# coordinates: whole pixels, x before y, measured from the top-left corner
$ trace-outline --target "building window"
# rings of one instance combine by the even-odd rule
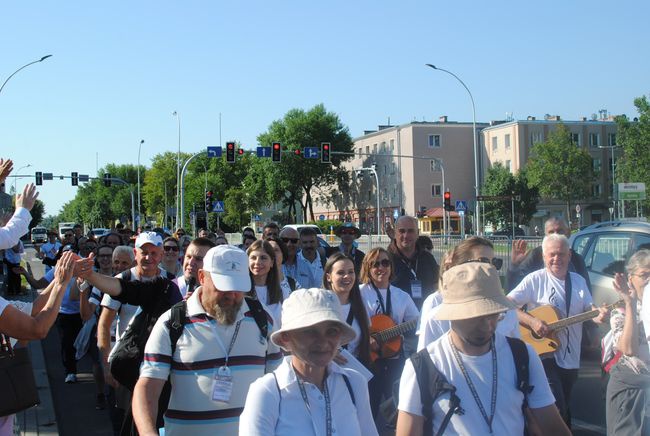
[[[370,147],[368,144],[366,147],[366,155],[369,155],[370,153]]]
[[[510,134],[506,134],[504,140],[505,149],[506,151],[510,150],[511,146],[510,141]]]
[[[601,189],[601,185],[599,184],[596,184],[592,185],[592,194],[593,198],[598,198],[600,197],[602,192]]]
[[[589,133],[589,146],[593,148],[595,148],[599,146],[600,145],[599,134],[597,133]]]
[[[390,140],[390,146],[389,144],[390,150],[392,153],[394,150],[394,144],[395,140],[393,139]]]
[[[608,136],[608,145],[613,147],[617,145],[616,140],[616,134],[614,133],[609,133]]]
[[[592,159],[592,169],[594,174],[598,174],[601,172],[601,168],[602,164],[601,159],[597,158],[593,158],[595,159]]]
[[[377,152],[377,144],[375,144],[377,143],[373,144],[373,154],[376,154]]]
[[[509,171],[511,171],[511,160],[506,160],[505,163],[505,168]]]
[[[498,138],[496,137],[492,137],[492,152],[496,152],[498,148]]]
[[[578,133],[571,133],[570,136],[571,136],[571,140],[573,144],[579,147],[581,146],[580,138],[580,134]]]
[[[381,143],[380,149],[382,153],[385,153],[386,151],[386,143],[385,141]]]
[[[531,132],[530,143],[531,146],[534,146],[535,144],[543,142],[543,132]]]
[[[396,170],[396,166],[395,162],[392,162],[391,165],[391,174],[395,174]]]
[[[441,139],[439,134],[431,134],[433,135],[428,135],[428,146],[431,148],[440,148],[441,146]]]
[[[442,188],[440,184],[433,184],[432,187],[432,197],[440,197],[442,194]]]

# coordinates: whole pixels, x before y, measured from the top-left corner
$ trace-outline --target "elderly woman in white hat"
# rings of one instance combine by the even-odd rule
[[[340,303],[335,294],[326,290],[313,288],[294,291],[284,303],[282,309],[282,328],[272,334],[271,340],[286,351],[291,353],[275,371],[255,381],[250,387],[243,412],[240,418],[239,435],[291,435],[295,434],[321,436],[378,435],[371,413],[366,379],[353,369],[339,367],[333,360],[340,346],[354,339],[356,333],[341,317]]]

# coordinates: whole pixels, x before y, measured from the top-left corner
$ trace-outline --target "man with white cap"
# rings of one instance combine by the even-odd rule
[[[569,431],[558,413],[539,358],[530,346],[524,347],[521,341],[495,333],[498,320],[513,304],[504,296],[496,269],[488,264],[469,262],[454,267],[445,272],[442,293],[443,301],[435,317],[439,319],[451,321],[451,330],[417,354],[424,359],[428,357],[446,381],[455,387],[455,394],[460,400],[460,407],[450,410],[452,395],[449,390],[431,399],[425,396],[432,389],[422,388],[411,358],[406,363],[400,382],[397,429],[397,436],[430,434],[444,430],[444,434],[468,434],[523,435],[525,423],[530,428],[536,424],[542,434],[569,435]],[[517,348],[528,358],[528,389],[518,387],[518,370],[515,363]],[[424,410],[423,401],[425,397],[430,406],[429,410]],[[530,412],[525,419],[523,408],[526,404]],[[517,362],[520,367],[525,358]],[[525,396],[523,390],[530,391]]]
[[[282,328],[272,334],[271,341],[291,353],[274,372],[259,379],[251,385],[239,425],[239,434],[248,436],[271,435],[332,435],[343,436],[378,435],[370,408],[366,378],[354,370],[338,366],[333,360],[341,345],[345,345],[355,338],[356,333],[341,317],[341,308],[338,297],[331,291],[316,288],[295,290],[284,302],[282,309]]]
[[[251,288],[247,254],[241,250],[228,244],[209,249],[203,260],[203,266],[198,273],[200,285],[190,297],[163,314],[156,323],[146,344],[144,361],[140,371],[140,377],[135,387],[132,405],[134,419],[140,435],[157,435],[156,420],[161,392],[167,380],[171,381],[171,395],[164,419],[166,436],[183,435],[236,435],[239,421],[249,385],[266,372],[270,372],[280,363],[281,355],[279,348],[267,338],[273,327],[273,320],[258,301],[243,297]],[[176,317],[180,311],[182,329],[176,341],[172,343],[171,330],[177,330]]]

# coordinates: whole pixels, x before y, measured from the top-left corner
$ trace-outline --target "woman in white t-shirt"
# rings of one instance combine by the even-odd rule
[[[355,271],[353,259],[339,252],[330,256],[325,264],[323,278],[323,287],[334,292],[338,296],[342,309],[342,317],[355,331],[358,335],[346,347],[348,351],[360,361],[364,366],[369,367],[370,363],[370,350],[369,319],[360,292]]]
[[[390,284],[394,272],[392,256],[385,248],[375,248],[366,254],[362,263],[360,277],[360,292],[371,323],[371,330],[377,332],[386,331],[388,327],[396,326],[411,321],[415,323],[419,318],[419,312],[410,295],[401,289]],[[372,412],[375,416],[383,396],[390,398],[394,381],[399,379],[404,365],[405,358],[403,346],[393,355],[382,355],[381,344],[371,338],[371,358],[376,357],[372,365],[373,378],[369,382],[370,399]],[[406,337],[413,338],[414,325],[410,328],[401,333]],[[399,331],[395,339],[399,340]]]
[[[276,263],[275,253],[272,246],[267,242],[263,240],[256,240],[247,250],[252,287],[250,295],[255,296],[269,311],[278,326],[281,322],[281,307],[282,303],[289,293],[284,294],[280,285],[278,270]]]
[[[645,408],[650,404],[650,352],[649,348],[650,330],[650,297],[645,292],[650,281],[650,250],[643,249],[631,256],[626,266],[627,278],[622,274],[617,273],[613,284],[615,289],[625,304],[624,308],[615,308],[610,315],[611,330],[604,341],[612,343],[611,352],[617,360],[611,369],[607,388],[606,405],[607,435],[650,435],[650,421]],[[607,348],[603,352],[607,354]]]
[[[445,254],[441,262],[440,271],[440,280],[439,289],[443,287],[442,280],[444,272],[457,265],[468,262],[481,262],[491,264],[499,271],[504,261],[496,257],[492,242],[484,238],[475,236],[465,240]],[[417,350],[421,350],[450,330],[450,321],[433,319],[438,307],[443,302],[439,291],[428,296],[423,303],[418,333],[418,343]],[[497,324],[497,331],[505,336],[520,337],[516,310],[508,310],[503,319]]]

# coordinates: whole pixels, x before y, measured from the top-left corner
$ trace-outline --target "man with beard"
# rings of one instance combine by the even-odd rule
[[[173,344],[170,337],[175,307],[163,314],[156,323],[146,345],[144,362],[134,391],[133,406],[134,419],[140,434],[157,434],[156,419],[160,395],[167,380],[171,381],[171,395],[165,417],[165,434],[169,436],[180,435],[237,435],[239,420],[250,384],[279,365],[281,358],[280,349],[267,339],[273,328],[272,318],[256,300],[243,297],[251,288],[247,254],[234,246],[222,245],[210,249],[205,255],[203,265],[198,274],[200,285],[183,305],[186,319],[178,340]],[[266,318],[265,335],[262,331],[255,313],[257,309]]]

